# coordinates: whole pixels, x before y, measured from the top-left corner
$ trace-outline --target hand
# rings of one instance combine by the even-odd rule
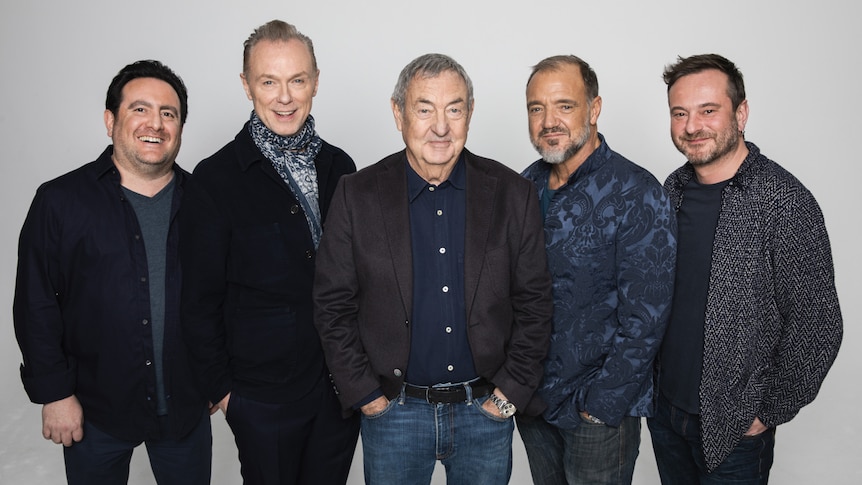
[[[756,417],[754,421],[744,436],[755,436],[765,432],[768,428]]]
[[[384,396],[380,396],[368,404],[364,405],[360,408],[361,412],[367,416],[377,414],[383,411],[389,404],[389,400]]]
[[[42,433],[44,438],[52,440],[56,444],[62,444],[67,447],[71,446],[75,442],[80,442],[83,437],[83,410],[76,396],[72,395],[66,398],[43,405],[42,414]]]
[[[485,411],[493,416],[500,418],[504,418],[503,417],[500,410],[495,403],[489,399],[484,402],[482,406]],[[495,388],[492,394],[496,394],[501,400],[508,401],[504,393],[499,388]]]
[[[223,413],[226,417],[226,415],[231,394],[229,391],[228,394],[223,397],[221,401],[215,406],[210,410],[212,415],[216,409],[220,409]]]

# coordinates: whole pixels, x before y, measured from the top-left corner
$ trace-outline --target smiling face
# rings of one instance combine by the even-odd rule
[[[417,173],[423,176],[429,172],[444,173],[454,167],[466,142],[472,110],[472,106],[468,105],[468,92],[466,82],[454,71],[445,71],[433,77],[425,77],[420,74],[412,79],[406,93],[403,113],[394,101],[392,107],[397,127],[405,143],[408,161]]]
[[[576,158],[582,161],[589,153],[584,153],[577,157],[582,150],[591,153],[591,149],[583,150],[590,140],[597,137],[596,123],[601,109],[601,97],[589,100],[579,66],[573,65],[566,65],[557,69],[538,72],[533,76],[528,85],[526,94],[530,137],[533,145],[546,162],[553,164],[562,164]],[[589,143],[591,148],[596,143]]]
[[[270,130],[281,136],[292,136],[302,128],[312,108],[312,101],[317,92],[318,82],[318,72],[314,69],[311,55],[306,46],[300,40],[292,39],[288,41],[260,41],[252,48],[249,58],[248,71],[241,75],[243,86],[248,97],[253,103],[255,112]]]
[[[122,98],[116,114],[106,109],[104,117],[108,135],[112,138],[114,147],[113,161],[122,168],[139,174],[154,175],[164,174],[170,170],[180,148],[182,127],[180,119],[180,101],[178,95],[168,83],[154,78],[137,78],[128,82],[122,89]]]
[[[711,69],[678,78],[667,93],[671,117],[671,134],[673,142],[679,151],[684,154],[692,165],[697,166],[717,165],[736,157],[735,152],[744,149],[744,143],[739,131],[744,130],[748,114],[748,104],[744,99],[735,111],[727,91],[728,76],[719,70]]]

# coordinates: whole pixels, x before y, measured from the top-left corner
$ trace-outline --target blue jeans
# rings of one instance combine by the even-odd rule
[[[142,442],[130,442],[113,437],[89,423],[85,418],[83,440],[63,449],[68,485],[124,485],[128,483],[130,463],[133,451]],[[212,439],[209,415],[202,409],[202,416],[198,425],[187,436],[177,440],[144,440],[154,477],[159,485],[209,485],[211,474]]]
[[[431,404],[422,399],[405,396],[402,389],[401,395],[392,400],[382,412],[371,416],[362,415],[361,426],[365,480],[370,485],[416,485],[430,483],[436,461],[440,461],[445,468],[448,485],[499,485],[508,483],[511,474],[513,421],[492,416],[481,408],[488,396],[474,400],[470,394],[467,401],[453,404]]]
[[[699,415],[688,413],[672,405],[664,397],[660,397],[655,418],[648,419],[648,425],[661,481],[663,485],[689,485],[694,484],[711,485],[726,484],[749,485],[766,484],[773,461],[775,429],[770,429],[756,436],[743,437],[727,458],[712,472],[708,474],[703,452],[700,431],[700,422]]]
[[[618,428],[583,420],[575,429],[561,429],[550,424],[541,417],[518,416],[518,429],[525,446],[532,476],[535,485],[548,485],[601,484],[614,485],[631,483],[636,459],[639,452],[641,423],[639,417],[625,417]]]

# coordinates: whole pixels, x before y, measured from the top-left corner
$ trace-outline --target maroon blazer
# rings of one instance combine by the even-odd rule
[[[317,257],[314,289],[315,321],[342,405],[346,411],[380,387],[389,400],[401,393],[410,349],[413,282],[405,151],[401,151],[340,180],[330,207]],[[464,276],[469,341],[477,373],[495,384],[520,411],[535,415],[542,411],[539,399],[528,406],[542,377],[542,361],[547,353],[553,308],[551,282],[547,268],[541,217],[534,185],[500,163],[464,151],[466,166],[466,230]]]

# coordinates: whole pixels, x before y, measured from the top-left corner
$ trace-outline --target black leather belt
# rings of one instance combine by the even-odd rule
[[[471,383],[467,383],[444,387],[430,387],[416,386],[409,384],[405,384],[405,394],[408,396],[425,400],[431,404],[446,404],[462,402],[466,402],[467,398],[467,385],[471,388],[473,398],[483,397],[492,393],[495,386],[483,378]]]

